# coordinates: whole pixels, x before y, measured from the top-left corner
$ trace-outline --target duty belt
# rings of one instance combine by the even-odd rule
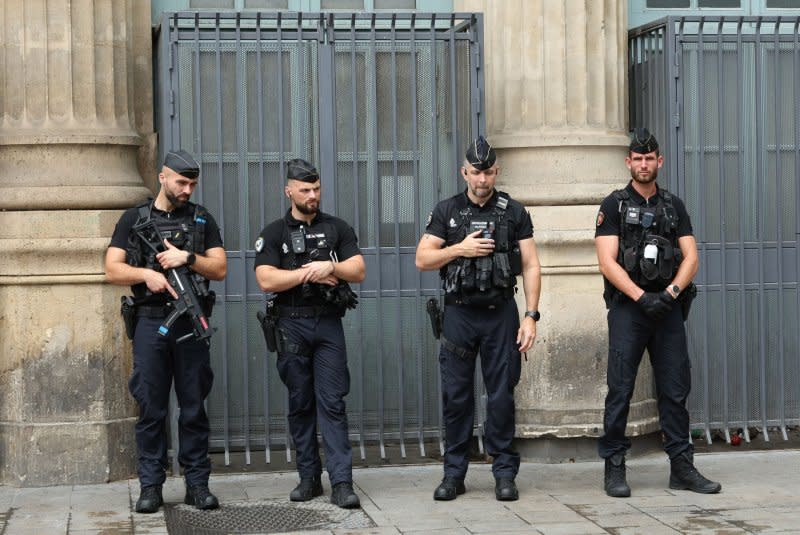
[[[314,317],[332,315],[341,316],[341,311],[339,308],[328,305],[302,306],[297,306],[275,305],[275,314],[279,317],[288,317],[292,318],[303,317]]]
[[[157,318],[163,318],[167,317],[172,310],[172,307],[166,304],[158,306],[150,306],[140,305],[136,306],[136,317]]]
[[[452,306],[459,306],[477,308],[487,309],[494,310],[499,306],[497,304],[483,305],[465,304],[462,297],[458,294],[445,294],[444,299],[445,305]]]

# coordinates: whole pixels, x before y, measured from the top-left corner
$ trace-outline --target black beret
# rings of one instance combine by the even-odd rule
[[[302,159],[298,158],[287,161],[287,179],[304,181],[305,182],[313,183],[320,179],[317,171],[313,165]]]
[[[646,128],[635,128],[633,131],[632,139],[628,150],[641,154],[648,154],[657,151],[659,147],[657,140]]]
[[[196,179],[200,173],[199,165],[192,155],[182,149],[175,151],[171,151],[166,154],[163,165],[169,168],[180,175],[190,179]]]
[[[479,137],[472,142],[468,148],[466,154],[466,160],[474,167],[479,170],[485,170],[491,168],[494,164],[496,160],[496,154],[494,150],[485,138],[481,134]]]

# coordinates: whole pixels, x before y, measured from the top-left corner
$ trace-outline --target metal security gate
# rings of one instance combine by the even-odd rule
[[[764,440],[772,440],[777,433],[787,440],[787,426],[800,424],[800,292],[797,285],[800,266],[800,105],[800,17],[671,17],[629,32],[631,126],[650,126],[665,147],[665,184],[685,200],[693,222],[700,255],[699,294],[688,323],[693,370],[693,390],[689,400],[693,428],[703,429],[707,441],[712,441],[712,430],[721,430],[728,442],[732,431],[743,429],[745,440],[750,441],[749,428],[758,427]]]
[[[212,424],[212,447],[224,450],[227,465],[231,451],[242,451],[249,465],[252,451],[262,451],[268,464],[273,450],[282,450],[291,461],[291,445],[286,423],[286,393],[275,368],[275,354],[268,354],[255,315],[264,305],[264,297],[255,281],[253,244],[261,229],[288,209],[283,191],[286,161],[299,156],[315,163],[322,176],[322,209],[342,217],[355,228],[367,266],[367,280],[355,287],[361,304],[344,318],[352,386],[347,401],[351,433],[363,460],[372,444],[385,459],[387,445],[397,446],[405,458],[407,444],[415,444],[423,457],[427,440],[442,443],[437,348],[424,313],[425,297],[439,293],[437,273],[419,274],[414,265],[415,249],[429,211],[439,199],[454,194],[460,186],[457,170],[465,147],[482,126],[481,15],[467,14],[321,14],[266,12],[238,13],[166,13],[161,26],[159,53],[159,118],[162,151],[181,146],[194,153],[203,166],[197,197],[221,223],[228,260],[228,277],[214,287],[218,300],[211,322],[219,329],[212,341],[212,362],[216,378],[207,405]]]

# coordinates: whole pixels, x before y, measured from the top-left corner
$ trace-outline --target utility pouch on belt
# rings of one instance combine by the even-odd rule
[[[433,334],[436,339],[440,339],[442,328],[442,312],[440,308],[438,299],[434,298],[429,298],[426,304],[426,307],[431,323]]]
[[[133,340],[136,326],[136,309],[133,297],[129,296],[123,296],[121,299],[121,313],[127,336],[129,340]]]
[[[278,350],[277,337],[277,317],[274,312],[274,300],[267,300],[266,312],[258,311],[256,315],[264,335],[267,349],[271,352],[275,352]]]
[[[690,283],[690,285],[684,291],[680,293],[677,299],[680,304],[682,312],[683,319],[685,322],[688,318],[691,307],[693,301],[697,295],[697,288],[694,283]]]
[[[634,246],[624,249],[623,256],[623,262],[625,270],[629,273],[633,272],[634,269],[637,264],[638,254],[638,248]]]

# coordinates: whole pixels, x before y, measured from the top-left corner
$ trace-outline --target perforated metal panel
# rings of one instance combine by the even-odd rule
[[[688,323],[694,389],[689,399],[692,425],[704,429],[708,441],[712,430],[720,429],[728,439],[731,431],[758,427],[765,440],[787,435],[786,426],[800,424],[800,347],[799,236],[800,160],[800,17],[689,17],[671,18],[630,32],[631,126],[649,126],[661,140],[666,158],[664,183],[686,201],[698,242],[701,268],[696,279],[700,290]]]
[[[217,377],[207,405],[212,424],[212,445],[225,451],[244,450],[247,463],[257,462],[250,452],[258,449],[267,463],[276,449],[291,459],[291,446],[286,429],[286,393],[275,369],[274,354],[268,354],[254,316],[265,300],[255,281],[253,244],[262,227],[285,213],[284,181],[286,160],[300,156],[315,163],[322,173],[323,209],[342,217],[355,228],[367,266],[367,279],[356,287],[361,305],[344,318],[352,383],[347,403],[352,436],[363,459],[370,443],[376,444],[383,458],[387,446],[398,446],[405,457],[407,442],[425,454],[425,440],[441,440],[437,348],[424,312],[425,299],[440,292],[437,273],[419,274],[414,265],[414,252],[428,213],[437,201],[458,191],[460,155],[482,125],[482,81],[479,67],[480,15],[467,14],[427,15],[418,14],[200,13],[165,14],[159,47],[161,152],[180,146],[195,153],[203,166],[197,196],[222,225],[229,272],[225,282],[213,284],[219,299],[211,322],[218,330],[212,341],[212,363]]]

